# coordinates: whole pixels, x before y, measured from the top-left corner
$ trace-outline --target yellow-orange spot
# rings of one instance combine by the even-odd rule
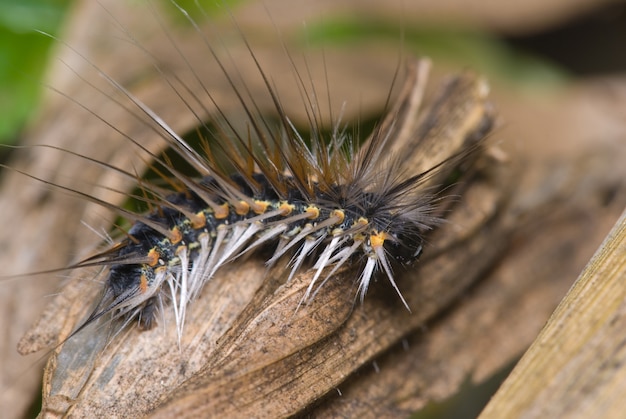
[[[336,228],[332,230],[331,233],[332,236],[338,236],[344,234],[344,230],[340,228]]]
[[[206,217],[203,211],[201,211],[197,213],[191,218],[191,225],[193,229],[198,229],[202,228],[206,226]]]
[[[291,214],[295,208],[295,205],[291,204],[287,202],[282,202],[279,207],[280,213],[283,216],[287,216]]]
[[[264,201],[255,200],[253,205],[252,208],[253,212],[259,215],[264,214],[269,206],[270,202]]]
[[[228,217],[229,213],[229,205],[225,203],[215,208],[213,208],[214,212],[214,217],[217,219],[224,219]]]
[[[141,293],[145,293],[147,291],[148,287],[148,280],[145,274],[142,274],[140,278],[139,288]]]
[[[183,239],[183,235],[179,228],[178,227],[174,227],[174,228],[170,230],[171,234],[169,238],[170,242],[173,244],[179,243]]]
[[[389,238],[388,234],[384,232],[376,232],[378,233],[371,234],[370,237],[370,243],[373,249],[374,248],[378,248],[383,246],[385,241],[385,240]]]
[[[160,255],[156,248],[153,248],[149,251],[147,256],[148,260],[147,264],[152,267],[156,266],[159,263]]]
[[[339,209],[336,209],[331,212],[331,217],[336,218],[339,220],[335,223],[337,224],[341,224],[344,221],[345,217],[345,213],[343,210]]]
[[[369,220],[367,218],[361,217],[354,223],[358,226],[367,226],[369,224]]]
[[[312,219],[316,219],[319,217],[320,213],[320,212],[319,208],[312,206],[310,206],[305,209],[305,213],[309,214],[310,215],[306,218]]]
[[[250,204],[244,201],[239,201],[235,206],[235,213],[242,216],[247,214],[250,210]]]

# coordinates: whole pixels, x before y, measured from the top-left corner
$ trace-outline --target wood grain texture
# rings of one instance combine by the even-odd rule
[[[309,303],[299,306],[311,278],[311,273],[301,274],[285,285],[286,270],[280,265],[268,273],[259,257],[233,264],[216,276],[204,290],[202,299],[194,304],[186,322],[186,331],[179,348],[171,328],[142,332],[134,327],[105,346],[106,334],[98,331],[85,331],[69,340],[49,362],[44,383],[44,412],[49,415],[93,416],[103,412],[116,416],[126,413],[192,417],[207,414],[248,417],[262,411],[264,416],[281,417],[298,413],[326,394],[365,362],[384,351],[446,307],[479,278],[502,252],[507,235],[497,219],[506,200],[505,175],[494,183],[489,176],[473,185],[465,184],[466,207],[461,219],[449,216],[450,228],[441,230],[442,237],[431,244],[433,251],[440,242],[440,249],[414,269],[404,274],[401,287],[413,312],[409,313],[394,297],[384,283],[378,284],[363,304],[356,303],[355,270],[343,270]],[[476,132],[485,129],[488,111],[483,80],[468,74],[451,80],[436,100],[443,105],[427,109],[421,132],[401,153],[408,160],[430,161],[430,167],[440,160],[444,146],[421,148],[423,137],[426,145],[433,144],[430,133],[440,131],[443,123],[451,136],[442,138],[450,157],[464,148],[462,138],[478,138]],[[414,97],[413,88],[421,90],[425,80],[411,75],[408,79],[412,87],[397,99],[402,102]],[[395,122],[400,130],[417,115],[410,115]],[[67,317],[66,323],[75,325],[82,315]],[[174,324],[170,312],[165,315],[164,324]],[[78,297],[72,305],[85,307]],[[417,72],[420,66],[409,66],[409,72]],[[451,228],[455,224],[463,224],[463,229]],[[454,106],[462,96],[462,106]]]
[[[547,324],[480,417],[485,418],[499,418],[503,417],[530,418],[556,417],[579,418],[595,417],[610,418],[621,418],[624,414],[624,394],[626,390],[626,353],[624,349],[626,322],[626,212],[624,212],[609,235],[553,314]]]
[[[97,328],[75,337],[49,363],[45,383],[47,416],[136,416],[223,412],[229,416],[283,416],[297,413],[341,417],[398,417],[455,393],[463,381],[480,382],[517,357],[529,345],[622,210],[626,200],[623,165],[625,129],[619,109],[626,109],[623,81],[613,80],[611,85],[586,83],[540,97],[509,91],[505,85],[492,86],[500,123],[491,140],[507,150],[506,159],[485,158],[477,167],[479,174],[450,214],[451,222],[429,239],[429,248],[415,271],[405,274],[400,285],[414,312],[405,312],[385,283],[375,284],[363,306],[352,303],[352,273],[345,271],[312,304],[295,311],[294,306],[308,279],[306,274],[285,285],[281,269],[266,272],[255,257],[227,269],[212,281],[193,307],[187,335],[178,349],[172,319],[153,331],[143,333],[131,328],[104,347],[106,333]],[[112,217],[93,205],[37,185],[17,173],[4,174],[0,208],[14,222],[2,231],[3,259],[16,273],[61,266],[92,251],[100,239],[78,224],[82,219],[97,229],[109,227]],[[39,379],[32,359],[15,359],[15,343],[36,317],[42,303],[54,300],[22,343],[23,352],[49,346],[56,338],[66,336],[88,310],[100,287],[90,272],[83,272],[68,281],[59,294],[55,276],[14,280],[1,286],[2,329],[7,339],[1,340],[2,406],[23,406],[36,391]],[[119,33],[107,31],[100,6],[87,1],[76,11],[78,25],[67,36],[68,42],[97,62],[184,133],[192,130],[194,119],[163,84],[150,62],[131,45],[120,46]],[[337,100],[359,97],[346,108],[346,120],[382,108],[397,61],[397,54],[381,47],[351,47],[308,52],[314,78],[322,81],[327,74]],[[141,173],[143,164],[124,138],[67,99],[54,94],[29,140],[74,150]],[[114,201],[121,197],[93,186],[102,184],[121,189],[129,186],[95,165],[36,148],[19,151],[10,166]],[[436,127],[451,126],[434,138],[463,138],[491,108],[485,101],[483,80],[462,72],[461,84]],[[52,84],[156,151],[160,146],[145,126],[106,99],[82,90],[76,75],[60,62]],[[234,104],[215,69],[210,66],[194,31],[183,31],[175,37],[214,94],[232,111]],[[437,64],[427,101],[423,101],[423,65],[408,71],[406,103],[407,115],[428,115],[442,70]],[[149,49],[168,44],[157,24],[127,10],[125,2],[104,2],[114,16],[121,16]],[[281,47],[270,46],[261,39],[253,48],[270,74],[292,74]],[[288,83],[276,87],[297,121],[305,121],[298,91]],[[162,52],[166,68],[193,83],[174,51]],[[240,66],[254,96],[263,97],[263,86],[251,65]],[[90,67],[71,53],[64,58],[77,73],[98,80]],[[401,138],[409,139],[421,120],[407,116]],[[246,63],[246,49],[236,45],[230,50],[236,62]],[[409,162],[423,157],[421,149],[403,145]],[[209,31],[230,34],[219,21]],[[271,105],[260,100],[259,106],[266,111]],[[257,25],[242,29],[256,34]],[[6,410],[8,418],[20,415]]]

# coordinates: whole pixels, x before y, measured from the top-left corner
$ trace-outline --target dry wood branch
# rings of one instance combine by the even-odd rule
[[[620,418],[624,413],[624,394],[626,387],[626,369],[624,348],[626,300],[626,213],[624,212],[608,237],[554,313],[546,326],[482,414],[480,418],[522,417],[529,418],[554,417],[583,418],[589,417]]]
[[[54,415],[138,414],[142,413],[191,415],[204,409],[241,416],[252,414],[285,415],[306,411],[321,415],[390,417],[404,415],[452,394],[467,375],[479,382],[520,354],[530,343],[624,205],[624,175],[619,170],[626,154],[620,143],[592,142],[600,137],[621,135],[616,123],[572,109],[577,100],[600,110],[605,96],[581,92],[544,107],[517,97],[509,103],[498,95],[505,122],[521,125],[520,129],[497,129],[495,136],[512,145],[508,163],[481,162],[481,172],[454,208],[449,225],[431,237],[426,257],[400,281],[414,311],[408,314],[383,282],[373,288],[363,306],[353,306],[352,278],[346,270],[313,303],[295,310],[307,278],[306,274],[285,285],[280,269],[266,273],[256,258],[224,270],[206,289],[189,314],[190,321],[179,351],[171,318],[162,328],[142,333],[131,327],[103,349],[107,337],[102,328],[84,332],[69,341],[49,365],[45,385],[47,414]],[[14,222],[1,232],[5,263],[18,272],[61,266],[73,255],[94,247],[98,237],[75,230],[79,219],[99,229],[111,224],[111,219],[95,211],[93,205],[32,186],[32,181],[10,172],[4,177],[1,212]],[[89,123],[77,107],[57,99],[44,115],[32,139],[94,156],[134,172],[144,171],[125,139],[115,137],[103,123]],[[394,72],[396,54],[370,49],[332,51],[310,58],[313,76],[325,73],[325,61],[333,90],[339,98],[362,97],[361,107],[366,113],[384,101],[388,84],[380,81]],[[41,281],[13,281],[0,287],[3,327],[8,338],[2,342],[3,400],[17,400],[37,385],[37,376],[15,381],[33,360],[20,364],[12,359],[15,343],[36,314],[29,303],[57,290],[48,276]],[[123,57],[112,61],[113,51],[105,49],[91,60],[105,64],[115,78],[130,84],[134,92],[175,125],[180,133],[192,129],[193,117],[162,89],[162,80],[150,73],[151,63],[142,62],[135,49],[115,51]],[[448,145],[482,127],[486,108],[484,83],[468,74],[458,79],[460,90],[448,93],[446,105],[422,138],[446,138]],[[24,342],[25,351],[48,345],[59,336],[66,336],[87,311],[100,286],[89,282],[92,274],[84,273],[66,286]],[[66,155],[29,148],[12,167],[94,194],[94,184],[123,188],[128,186],[102,169]],[[160,148],[143,126],[103,98],[89,97],[65,78],[54,86],[71,86],[65,92],[125,129],[153,150]],[[414,124],[423,85],[422,70],[409,70],[408,85],[398,102],[409,109],[399,138],[426,125]],[[80,21],[85,27],[70,38],[69,44],[104,47],[102,34],[94,26],[102,9],[86,7]],[[276,58],[284,54],[263,46],[254,49],[270,74],[287,74],[293,69]],[[206,57],[198,52],[197,34],[183,33],[179,41],[195,68],[204,68]],[[296,89],[277,87],[286,107],[297,108],[301,101]],[[176,54],[163,58],[168,69],[193,83]],[[254,96],[263,89],[251,66],[241,65]],[[226,94],[213,70],[201,73],[215,95]],[[408,161],[428,165],[419,148],[404,147]],[[233,47],[234,62],[245,63],[246,50]],[[145,29],[155,46],[168,44]],[[548,144],[568,152],[545,153]],[[79,74],[90,70],[70,59]],[[368,86],[367,95],[360,96],[360,86]],[[124,11],[112,10],[115,16],[126,16]],[[593,137],[581,127],[592,126]],[[376,359],[380,373],[370,366]],[[521,182],[511,183],[512,172]]]
[[[283,286],[285,270],[276,269],[266,276],[265,267],[256,259],[234,265],[213,279],[189,315],[181,348],[176,347],[172,329],[141,332],[133,328],[103,349],[106,333],[84,332],[71,339],[49,363],[44,388],[44,411],[48,414],[92,415],[105,411],[116,416],[128,412],[192,416],[203,413],[246,417],[261,411],[270,416],[284,416],[299,412],[337,386],[357,368],[385,350],[447,306],[488,268],[502,251],[507,234],[497,220],[504,202],[506,184],[486,180],[473,184],[466,192],[466,206],[459,220],[452,214],[449,228],[441,230],[439,239],[433,237],[431,247],[446,246],[404,276],[402,288],[415,312],[409,313],[380,285],[379,298],[373,296],[355,307],[354,271],[344,270],[309,303],[298,307],[311,278],[304,273]],[[431,166],[440,161],[441,147],[422,149],[420,140],[445,123],[450,136],[448,155],[455,155],[463,146],[459,138],[474,138],[489,125],[484,120],[488,118],[482,79],[467,75],[450,82],[438,100],[445,104],[426,112],[420,137],[402,152],[408,159],[431,160]],[[423,90],[421,78],[409,77],[415,89]],[[412,122],[416,115],[408,115],[406,120],[396,121],[399,127]],[[412,89],[404,89],[403,101],[414,97]],[[69,315],[65,324],[75,325],[80,317]],[[466,98],[462,107],[454,106],[459,96]],[[76,299],[72,306],[84,306],[83,301]],[[165,325],[174,321],[165,313]],[[143,389],[148,382],[152,383],[149,393]],[[66,334],[73,328],[65,327]]]

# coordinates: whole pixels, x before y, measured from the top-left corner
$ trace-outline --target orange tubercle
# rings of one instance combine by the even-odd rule
[[[250,204],[249,204],[245,201],[239,201],[235,206],[235,213],[242,216],[247,214],[250,210]]]
[[[316,219],[319,217],[320,213],[320,209],[314,206],[310,206],[306,208],[305,212],[310,215],[306,218],[312,219]]]
[[[385,240],[389,239],[389,235],[385,232],[376,232],[370,235],[370,243],[371,245],[374,249],[382,247],[384,244]]]
[[[183,240],[183,235],[178,227],[175,227],[170,230],[171,234],[170,238],[169,238],[171,243],[174,244],[178,243]]]
[[[339,219],[338,220],[336,224],[340,224],[344,221],[345,217],[345,212],[341,209],[336,209],[331,212],[331,217],[335,217]]]
[[[160,256],[159,252],[154,248],[153,248],[149,251],[147,256],[148,260],[147,264],[152,267],[156,266],[159,262]]]
[[[295,208],[296,207],[292,204],[287,203],[289,202],[282,202],[279,207],[278,209],[280,210],[282,216],[287,216],[291,214]]]
[[[269,205],[269,202],[265,201],[255,200],[253,205],[252,208],[253,212],[258,215],[264,214],[266,212]]]
[[[141,293],[145,293],[147,291],[148,287],[148,281],[146,275],[142,274],[140,278],[140,282],[139,287]]]
[[[215,208],[213,208],[214,212],[214,217],[217,219],[224,219],[228,217],[229,213],[229,204],[225,203]]]
[[[199,211],[201,212],[196,213],[194,217],[191,218],[191,225],[193,229],[198,229],[202,228],[206,226],[206,217],[203,211]]]

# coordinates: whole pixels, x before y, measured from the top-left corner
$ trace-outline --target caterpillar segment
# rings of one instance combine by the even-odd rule
[[[221,267],[246,252],[271,244],[276,249],[267,262],[271,265],[291,251],[289,280],[301,269],[307,259],[313,259],[314,276],[302,301],[311,298],[319,286],[330,280],[335,272],[351,260],[363,265],[358,281],[359,297],[363,299],[370,283],[379,270],[384,273],[408,308],[395,282],[391,262],[412,263],[420,254],[429,206],[394,203],[372,192],[356,196],[348,196],[349,185],[325,185],[324,193],[319,185],[312,183],[313,194],[305,196],[293,185],[277,191],[263,174],[256,174],[252,176],[257,191],[251,189],[247,180],[237,175],[221,180],[206,176],[194,188],[203,192],[199,194],[190,190],[174,193],[166,197],[163,205],[146,216],[150,223],[136,222],[129,232],[129,236],[107,257],[119,263],[112,263],[106,282],[104,297],[92,315],[92,319],[108,312],[114,312],[116,316],[138,317],[143,328],[151,328],[155,323],[156,307],[163,305],[163,292],[169,293],[175,312],[178,331],[182,333],[187,306]],[[231,201],[221,187],[226,182],[247,199]],[[285,186],[295,182],[292,176],[283,176],[281,180]],[[155,224],[168,228],[168,235],[151,226]],[[413,249],[407,257],[406,248]],[[208,203],[203,196],[211,196]],[[324,269],[332,267],[324,276]]]

